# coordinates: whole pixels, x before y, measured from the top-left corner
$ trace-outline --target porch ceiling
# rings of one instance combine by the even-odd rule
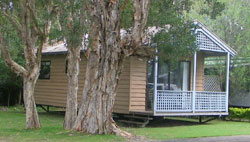
[[[208,51],[200,50],[204,55],[206,57],[214,57],[225,56],[228,54],[225,52],[218,52]]]

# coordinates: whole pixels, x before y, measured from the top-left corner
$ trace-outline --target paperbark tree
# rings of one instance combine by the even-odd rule
[[[144,35],[147,21],[149,6],[149,0],[133,0],[134,12],[133,20],[134,24],[131,34],[126,35],[122,40],[120,35],[121,25],[121,17],[120,0],[114,0],[107,1],[99,0],[91,0],[91,25],[89,35],[89,47],[87,53],[87,64],[86,75],[83,92],[82,103],[74,126],[74,130],[81,131],[93,134],[110,134],[115,133],[124,136],[129,136],[129,134],[120,130],[116,125],[112,118],[113,105],[115,100],[116,92],[124,58],[132,54],[138,48],[142,46],[142,39]]]
[[[38,10],[42,9],[49,15],[52,11],[51,2],[46,3],[40,3],[33,0],[19,0],[21,1],[10,2],[10,1],[4,2],[2,0],[0,4],[1,8],[1,16],[0,40],[0,44],[2,56],[4,57],[6,65],[14,72],[19,75],[23,77],[23,95],[26,112],[26,127],[29,129],[40,128],[41,126],[36,108],[34,97],[34,90],[36,82],[39,76],[41,57],[42,49],[48,40],[49,33],[51,25],[50,16],[43,16],[44,22],[41,27],[39,21],[41,17],[38,18]],[[8,50],[11,45],[8,44],[8,38],[6,38],[7,31],[5,24],[11,24],[15,29],[18,33],[18,35],[21,40],[24,47],[23,53],[25,58],[25,66],[20,65],[13,60]]]
[[[87,18],[88,11],[87,4],[88,0],[74,0],[69,1],[69,0],[65,1],[63,0],[58,3],[60,7],[59,15],[58,16],[59,28],[61,35],[66,41],[66,47],[68,51],[66,60],[67,66],[68,88],[67,95],[66,110],[64,122],[64,128],[67,129],[72,129],[76,119],[77,115],[77,105],[78,79],[79,71],[80,53],[81,49],[84,49],[81,47],[84,47],[83,43],[83,39],[87,37],[83,36],[87,33],[87,29],[88,25]]]

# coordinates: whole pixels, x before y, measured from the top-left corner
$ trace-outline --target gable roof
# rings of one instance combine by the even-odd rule
[[[204,51],[209,51],[223,53],[230,53],[231,56],[235,56],[237,52],[228,45],[222,40],[214,34],[203,24],[197,20],[194,20],[194,24],[198,25],[198,27],[200,28],[196,29],[197,35],[196,39],[199,50]],[[42,54],[48,55],[51,54],[65,54],[67,53],[67,49],[65,45],[65,42],[62,41],[55,44],[48,46],[43,49]],[[169,25],[168,24],[165,28],[161,28],[153,26],[154,27],[148,27],[147,31],[147,35],[143,38],[143,42],[146,44],[149,44],[151,40],[152,39],[150,38],[159,32],[163,29],[167,30],[169,27]],[[129,32],[123,29],[122,29],[120,33],[121,33],[121,37],[124,37]],[[82,47],[82,51],[86,50],[87,47]]]
[[[231,56],[235,56],[237,52],[232,48],[228,45],[222,40],[213,33],[203,24],[197,20],[195,20],[194,23],[198,25],[199,28],[196,30],[197,34],[196,40],[198,45],[198,48],[201,50],[217,52],[230,53]]]

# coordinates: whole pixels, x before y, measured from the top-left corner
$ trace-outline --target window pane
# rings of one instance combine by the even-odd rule
[[[160,90],[172,90],[179,91],[183,90],[184,91],[188,91],[190,88],[190,62],[186,61],[182,61],[173,68],[175,69],[170,70],[170,68],[167,62],[159,62],[158,65],[158,70],[157,85],[157,89]],[[154,60],[150,60],[149,62],[148,60],[147,77],[147,90],[152,89],[153,89],[154,85]]]
[[[182,78],[182,90],[184,91],[188,91],[189,89],[189,82],[190,68],[190,62],[181,62],[181,65],[180,63],[182,70],[181,74]]]
[[[169,90],[173,90],[180,91],[181,89],[182,81],[181,83],[182,78],[181,73],[182,70],[179,65],[176,69],[170,72],[170,86]]]
[[[167,62],[159,62],[158,67],[158,79],[157,83],[158,81],[157,89],[160,90],[168,90],[169,78],[169,68]]]
[[[50,79],[50,61],[42,61],[41,64],[40,72],[39,79]]]

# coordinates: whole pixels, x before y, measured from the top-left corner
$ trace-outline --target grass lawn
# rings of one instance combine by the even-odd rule
[[[67,131],[63,130],[62,126],[64,117],[62,114],[54,113],[50,113],[40,112],[39,114],[42,125],[42,128],[37,130],[25,130],[25,112],[11,108],[7,111],[0,111],[0,142],[40,142],[69,142],[67,141],[82,142],[86,141],[89,142],[98,142],[100,141],[105,142],[110,142],[125,141],[125,139],[119,137],[114,135],[90,135],[78,133],[74,133]],[[151,125],[145,128],[140,128],[122,127],[122,129],[130,132],[137,135],[146,137],[147,139],[164,140],[178,138],[207,137],[212,136],[243,135],[250,135],[250,123],[246,122],[238,122],[215,120],[201,125],[196,122],[192,121],[182,121],[171,118],[160,122],[151,124]]]
[[[172,119],[164,120],[166,122],[157,124],[159,126],[151,126],[144,128],[125,128],[125,130],[129,131],[137,135],[146,136],[147,138],[154,139],[163,140],[181,138],[190,138],[207,137],[222,136],[243,135],[250,135],[250,123],[248,122],[237,122],[229,121],[215,120],[208,122],[204,124],[198,124],[198,120],[195,121],[197,122],[193,122],[189,120],[189,122],[175,120]]]
[[[42,128],[37,130],[29,130],[25,129],[25,114],[24,112],[11,110],[6,112],[0,111],[0,142],[72,142],[101,142],[99,141],[106,142],[111,142],[124,141],[124,139],[114,135],[94,135],[96,136],[77,133],[72,133],[68,131],[66,131],[62,128],[64,116],[61,114],[57,114],[41,112],[39,114],[40,120],[42,124]]]

